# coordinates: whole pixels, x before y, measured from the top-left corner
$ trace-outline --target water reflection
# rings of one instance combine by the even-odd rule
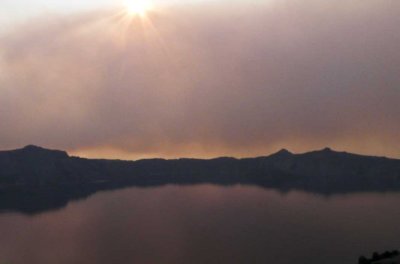
[[[18,264],[76,263],[88,264],[131,263],[202,263],[283,263],[327,263],[356,263],[359,254],[368,254],[373,251],[391,249],[400,246],[398,225],[400,218],[400,194],[356,194],[327,197],[299,192],[290,192],[286,194],[256,187],[243,186],[225,187],[209,185],[186,186],[172,186],[142,189],[134,188],[110,192],[98,193],[84,201],[71,203],[64,209],[32,216],[10,213],[0,215],[0,261]]]

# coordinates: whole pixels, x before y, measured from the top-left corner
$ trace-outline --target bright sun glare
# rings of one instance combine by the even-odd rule
[[[147,12],[151,10],[152,9],[152,5],[150,1],[144,0],[131,0],[126,2],[126,6],[128,14],[133,16],[134,15],[145,16]]]

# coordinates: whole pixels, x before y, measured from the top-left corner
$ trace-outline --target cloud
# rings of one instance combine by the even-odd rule
[[[282,147],[299,151],[328,146],[351,151],[400,157],[400,106],[400,74],[399,34],[400,20],[396,11],[400,9],[400,4],[394,1],[350,1],[294,0],[247,4],[239,2],[228,6],[221,3],[211,3],[172,8],[150,14],[149,19],[129,21],[121,17],[113,16],[114,12],[95,12],[37,19],[0,37],[0,148],[12,148],[31,143],[70,150],[78,154],[91,156],[139,157],[146,156],[207,156],[226,155],[246,156],[265,154]]]

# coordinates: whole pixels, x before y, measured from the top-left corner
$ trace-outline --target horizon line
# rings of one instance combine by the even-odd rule
[[[105,160],[128,161],[156,160],[164,160],[168,161],[189,159],[190,160],[212,160],[226,158],[232,159],[239,160],[270,157],[281,153],[284,154],[286,153],[293,156],[313,153],[320,152],[324,152],[339,153],[359,156],[368,157],[382,158],[396,160],[400,160],[399,158],[390,157],[386,156],[372,155],[367,155],[358,153],[339,150],[334,149],[330,147],[326,147],[307,151],[303,152],[293,152],[287,149],[288,148],[283,148],[277,151],[273,152],[269,154],[256,156],[238,157],[226,155],[218,156],[207,158],[184,157],[168,158],[157,157],[136,159],[109,158],[92,158],[74,155],[70,154],[67,150],[49,148],[33,144],[29,144],[19,148],[10,149],[6,149],[0,150],[0,152],[6,152],[19,151],[30,148],[43,149],[41,150],[54,151],[65,152],[68,157],[74,158],[78,158],[92,160]]]

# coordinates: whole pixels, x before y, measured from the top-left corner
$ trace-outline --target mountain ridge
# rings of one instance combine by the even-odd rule
[[[70,156],[64,151],[47,149],[33,145],[29,145],[20,149],[5,151],[0,151],[0,187],[12,185],[39,185],[86,184],[99,181],[144,182],[199,182],[208,181],[212,182],[253,183],[275,186],[278,182],[285,186],[296,188],[308,188],[325,179],[325,187],[330,188],[338,183],[343,183],[343,187],[350,186],[354,187],[368,185],[372,190],[374,186],[385,186],[389,188],[391,184],[400,184],[400,160],[335,151],[329,148],[298,154],[294,154],[285,149],[279,151],[268,156],[249,158],[220,157],[211,159],[192,159],[188,158],[172,159],[146,159],[133,161],[125,160],[90,159]]]
[[[92,158],[88,158],[76,156],[71,156],[67,151],[47,148],[32,144],[30,144],[23,147],[16,149],[4,150],[0,150],[0,154],[2,153],[19,152],[46,153],[63,153],[68,157],[78,158],[90,160],[120,161],[131,162],[135,162],[143,160],[164,160],[168,161],[179,160],[206,160],[229,159],[242,160],[249,159],[268,158],[274,156],[279,156],[283,155],[288,156],[292,155],[297,156],[303,155],[320,154],[345,154],[362,157],[368,158],[379,158],[392,160],[396,160],[400,161],[400,159],[390,157],[382,156],[366,155],[344,151],[338,151],[331,148],[330,147],[298,153],[294,153],[284,148],[281,149],[268,155],[261,156],[247,157],[243,157],[239,158],[232,156],[221,156],[209,158],[195,158],[181,157],[172,159],[160,158],[155,157],[153,158],[140,159],[136,160],[122,159],[112,159]]]
[[[0,151],[0,212],[9,210],[27,213],[33,213],[65,206],[69,201],[86,197],[98,191],[110,190],[132,186],[141,187],[153,187],[171,184],[178,185],[208,184],[227,185],[251,185],[263,188],[271,188],[281,191],[298,190],[327,195],[339,193],[400,191],[400,160],[383,157],[366,156],[344,152],[338,152],[328,148],[299,154],[294,154],[284,149],[270,155],[251,158],[242,158],[222,157],[210,159],[147,159],[132,161],[121,160],[89,159],[71,156],[65,151],[45,149],[37,146],[30,145],[20,149],[5,151]]]

